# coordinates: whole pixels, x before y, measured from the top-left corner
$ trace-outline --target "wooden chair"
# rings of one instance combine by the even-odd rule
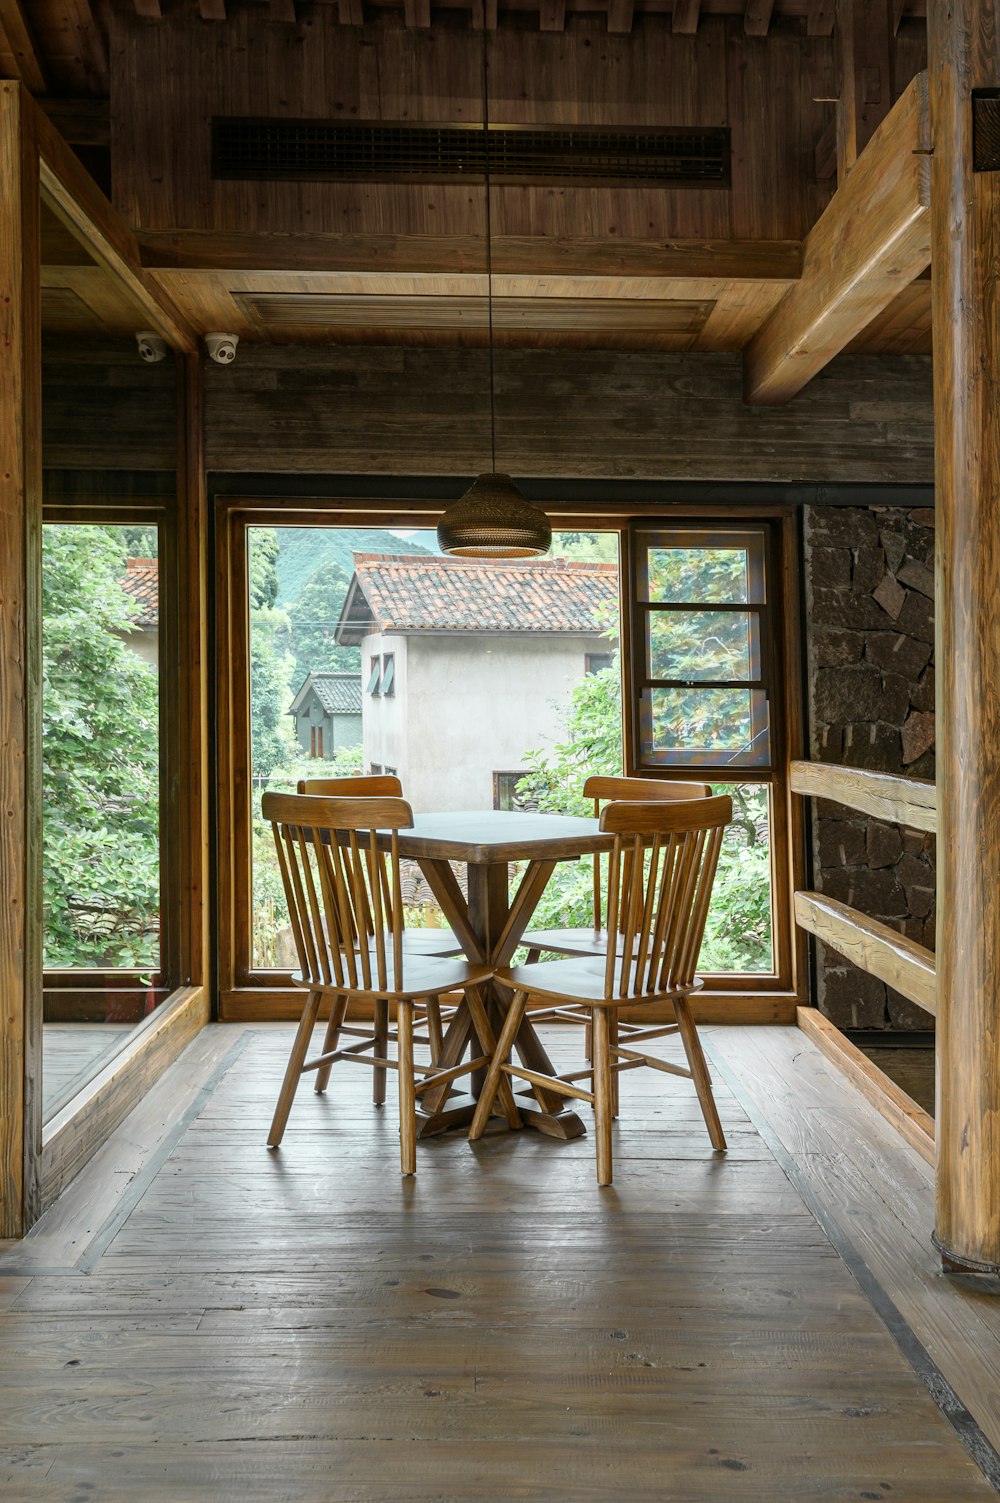
[[[495,980],[514,994],[469,1132],[472,1140],[482,1136],[504,1074],[526,1080],[533,1088],[587,1101],[594,1106],[598,1184],[612,1183],[611,1123],[617,1111],[617,1075],[644,1065],[693,1080],[714,1150],[725,1151],[726,1143],[712,1093],[710,1078],[688,1004],[688,997],[703,985],[695,973],[724,829],[732,819],[732,800],[725,796],[671,803],[610,803],[601,814],[601,828],[615,835],[606,885],[608,928],[621,934],[621,946],[608,948],[603,958],[572,958],[496,971]],[[544,1010],[531,1016],[534,1022],[558,1017],[567,1003],[590,1018],[592,1026],[592,1061],[587,1068],[552,1077],[512,1065],[510,1052],[530,999],[541,999]],[[673,1003],[674,1023],[632,1030],[626,1049],[619,1043],[618,1009],[666,1001]],[[634,1049],[634,1044],[679,1033],[689,1066],[685,1068]]]
[[[566,956],[601,957],[607,952],[607,935],[604,925],[602,869],[602,857],[596,854],[593,859],[593,923],[591,928],[570,928],[530,931],[523,936],[522,943],[528,949],[527,962],[532,964],[543,952]],[[599,817],[605,801],[671,802],[712,797],[710,786],[701,783],[595,775],[587,779],[582,790],[584,796],[594,800],[594,818]]]
[[[302,779],[297,782],[297,793],[331,797],[402,797],[402,786],[398,777],[390,774],[376,775],[372,774],[334,778]],[[440,957],[452,957],[463,956],[462,946],[449,926],[420,929],[415,928],[404,930],[404,947],[408,953]]]
[[[485,1069],[496,1045],[479,988],[492,977],[489,967],[453,960],[408,954],[405,947],[397,830],[412,825],[411,807],[399,797],[328,798],[314,795],[264,794],[262,815],[271,823],[300,967],[291,980],[308,994],[280,1092],[268,1140],[271,1148],[280,1145],[301,1074],[317,1071],[317,1091],[324,1089],[335,1062],[352,1062],[373,1066],[376,1104],[384,1101],[386,1070],[398,1073],[402,1173],[416,1173],[416,1100],[425,1093],[446,1094],[452,1081],[465,1073]],[[482,1054],[450,1069],[418,1068],[414,1061],[414,1005],[454,991],[464,992]],[[371,1030],[345,1026],[347,1006],[355,1000],[372,1004],[376,1022]],[[320,1006],[329,997],[331,1008],[322,1051],[311,1059],[306,1058]],[[509,1086],[503,1102],[511,1127],[521,1125]],[[341,1034],[358,1037],[362,1042],[339,1048]],[[395,1009],[396,1033],[388,1033],[389,1009]],[[397,1043],[397,1060],[388,1060],[386,1044]]]

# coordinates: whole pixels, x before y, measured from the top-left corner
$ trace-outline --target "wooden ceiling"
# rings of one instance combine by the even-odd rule
[[[198,333],[224,328],[251,342],[485,344],[487,320],[484,197],[481,185],[218,182],[212,175],[209,146],[212,115],[476,122],[481,118],[481,27],[491,30],[492,119],[514,123],[726,127],[732,134],[732,183],[724,189],[494,186],[491,202],[494,326],[498,345],[714,350],[746,349],[802,275],[803,243],[856,156],[926,58],[923,0],[380,0],[0,0],[0,75],[22,79],[97,179],[137,238],[143,264]],[[105,273],[74,255],[70,239],[49,224],[43,237],[46,327],[64,333],[135,333],[133,301],[113,294]],[[925,352],[929,347],[929,281],[897,290],[848,348],[868,352]]]

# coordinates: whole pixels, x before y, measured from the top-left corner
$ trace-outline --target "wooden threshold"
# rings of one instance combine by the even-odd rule
[[[797,1025],[911,1146],[933,1167],[936,1156],[934,1119],[880,1069],[837,1028],[814,1007],[798,1007],[797,1012]]]
[[[128,1044],[75,1096],[43,1128],[40,1170],[42,1210],[46,1209],[132,1109],[139,1103],[148,1089],[209,1020],[209,998],[204,986],[182,988],[136,1029]]]

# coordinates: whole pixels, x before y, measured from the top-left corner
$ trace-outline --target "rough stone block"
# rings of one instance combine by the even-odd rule
[[[810,565],[811,577],[814,585],[845,589],[850,588],[852,576],[852,553],[848,547],[826,547],[814,546],[811,554]]]
[[[924,920],[934,915],[935,907],[935,888],[914,886],[907,889],[907,897],[911,913],[917,919]],[[921,942],[923,942],[923,926],[921,926]]]
[[[822,762],[839,764],[843,757],[843,727],[826,725],[820,728],[814,727],[812,737],[812,756]]]
[[[905,602],[896,619],[898,630],[933,645],[934,639],[934,609],[933,602],[917,592],[912,591],[907,594]]]
[[[933,663],[930,663],[916,684],[911,688],[910,699],[914,708],[923,711],[933,711],[935,707],[935,671]]]
[[[906,592],[892,574],[885,574],[879,584],[872,592],[873,598],[894,621],[898,619],[906,600]]]
[[[873,821],[868,825],[865,844],[868,865],[874,869],[894,866],[903,852],[903,845],[900,833],[896,827]]]
[[[902,757],[904,764],[908,766],[914,763],[935,744],[935,714],[930,712],[912,711],[904,723],[901,733]]]
[[[813,659],[817,667],[836,667],[860,661],[864,652],[866,639],[862,632],[826,626],[814,628],[811,641]]]
[[[817,887],[825,895],[837,901],[850,904],[851,900],[852,877],[854,873],[845,868],[825,868],[816,874]]]
[[[908,890],[913,887],[934,887],[934,869],[925,855],[906,853],[901,856],[895,868],[895,877]]]
[[[865,824],[840,820],[819,820],[817,839],[817,856],[823,868],[838,868],[861,865],[866,861]]]
[[[900,675],[911,681],[909,695],[912,700],[912,681],[917,679],[929,660],[932,650],[930,644],[897,632],[874,632],[867,635],[865,651],[867,660],[883,669]]]
[[[844,730],[844,761],[847,765],[900,774],[902,770],[900,732],[896,727],[884,724],[859,723],[846,726]]]
[[[894,989],[888,988],[886,1002],[888,1016],[892,1027],[899,1030],[914,1031],[923,1031],[933,1027],[933,1018],[926,1011]]]
[[[846,901],[869,916],[884,922],[908,916],[909,910],[905,894],[902,887],[895,877],[893,868],[883,870],[858,870],[850,873],[849,895]]]
[[[926,752],[911,765],[905,767],[906,774],[934,781],[936,773],[936,762],[934,750],[932,749]]]
[[[820,971],[818,998],[821,1011],[838,1026],[844,1028],[880,1028],[885,1026],[886,1012],[886,989],[883,983],[853,965],[847,965],[846,969]],[[824,951],[832,959],[836,958],[834,952]]]
[[[872,512],[867,508],[812,506],[807,509],[806,524],[807,538],[813,547],[840,545],[854,548],[877,545],[878,540],[878,528]]]
[[[900,827],[901,838],[904,852],[908,854],[915,854],[924,850],[923,832],[904,827]]]
[[[882,673],[878,668],[862,665],[818,670],[814,679],[814,710],[819,719],[827,723],[855,721],[882,721],[891,724],[901,724],[909,705],[909,683],[898,675]]]
[[[873,596],[857,596],[851,592],[818,586],[812,591],[812,621],[816,626],[828,625],[856,630],[893,630],[894,619],[884,611]]]
[[[880,540],[889,570],[894,573],[901,564],[906,552],[905,540],[897,529],[890,524],[883,524],[880,530]]]
[[[854,565],[851,578],[852,587],[858,594],[871,594],[880,583],[885,573],[885,556],[882,548],[861,548],[854,552]]]
[[[899,570],[897,576],[901,583],[918,591],[929,599],[934,600],[934,579],[933,570],[925,563],[912,559],[908,559]]]
[[[930,529],[935,528],[935,513],[933,509],[929,508],[919,508],[908,512],[909,520],[917,526]]]

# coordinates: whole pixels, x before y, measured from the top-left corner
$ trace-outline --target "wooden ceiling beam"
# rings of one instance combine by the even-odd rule
[[[930,142],[927,102],[927,74],[916,76],[876,133],[804,242],[802,276],[745,349],[745,400],[756,405],[787,402],[882,311],[930,262]]]
[[[774,7],[774,0],[747,0],[744,16],[744,33],[748,36],[767,37]]]
[[[807,14],[807,35],[813,37],[831,36],[833,32],[836,16],[836,0],[809,0],[809,6]]]
[[[541,0],[539,11],[539,26],[541,32],[560,32],[565,30],[566,6],[565,0]]]
[[[207,22],[223,22],[227,19],[226,0],[198,0],[198,8],[201,19]]]
[[[277,23],[295,24],[297,19],[295,4],[295,0],[269,0],[269,15],[271,20]]]
[[[429,28],[431,24],[431,13],[430,0],[404,0],[404,18],[406,27],[421,29]]]
[[[66,142],[40,109],[34,109],[32,124],[39,150],[39,176],[44,202],[87,249],[99,266],[104,267],[136,304],[148,327],[161,333],[175,349],[194,354],[199,348],[196,334],[183,313],[143,270],[135,236],[117,215]]]
[[[13,61],[16,77],[33,95],[48,93],[47,77],[42,55],[26,12],[20,0],[0,0],[0,27],[6,39],[8,54]]]
[[[142,232],[139,236],[143,265],[148,268],[230,271],[301,271],[465,274],[484,272],[484,240],[478,235],[427,236],[337,234],[303,235],[170,230]],[[493,236],[492,264],[497,275],[600,277],[640,277],[743,282],[793,282],[801,273],[801,245],[796,241],[632,240],[602,237]]]
[[[364,17],[363,0],[338,0],[338,18],[341,25],[354,25],[359,26],[364,24]]]
[[[701,0],[674,0],[672,16],[672,33],[678,35],[694,35],[697,31],[701,6]]]

